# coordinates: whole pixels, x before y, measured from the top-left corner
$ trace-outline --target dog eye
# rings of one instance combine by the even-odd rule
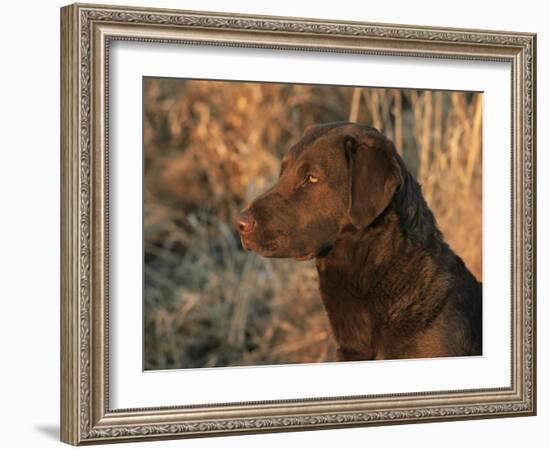
[[[311,174],[307,176],[307,183],[314,184],[318,183],[319,182],[319,178]]]

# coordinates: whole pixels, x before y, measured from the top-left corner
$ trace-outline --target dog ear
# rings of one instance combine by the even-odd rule
[[[348,183],[349,187],[348,211],[351,222],[356,228],[364,228],[371,224],[384,210],[389,204],[401,182],[400,170],[393,154],[393,143],[378,138],[370,137],[358,141],[353,137],[347,136],[345,140],[345,153],[349,169]]]

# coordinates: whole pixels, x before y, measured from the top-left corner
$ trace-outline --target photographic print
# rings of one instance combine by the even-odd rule
[[[61,8],[61,439],[72,445],[536,415],[536,34],[529,33],[142,8],[74,4]]]
[[[143,77],[143,126],[144,370],[151,370],[444,357],[482,355],[482,133],[483,93],[474,92]]]

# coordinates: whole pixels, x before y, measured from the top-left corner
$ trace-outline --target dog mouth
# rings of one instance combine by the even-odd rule
[[[315,257],[315,253],[308,253],[304,255],[294,255],[280,251],[280,245],[275,242],[271,242],[266,244],[259,245],[252,239],[245,235],[240,235],[241,244],[246,251],[251,251],[260,255],[261,256],[271,258],[291,258],[297,261],[307,261],[311,260]]]
[[[240,239],[242,247],[247,251],[251,251],[253,250],[251,244],[249,240],[242,235],[240,235]]]
[[[265,257],[274,257],[273,255],[278,248],[278,246],[274,243],[259,245],[253,240],[248,237],[244,235],[240,235],[241,244],[246,251],[251,251]]]

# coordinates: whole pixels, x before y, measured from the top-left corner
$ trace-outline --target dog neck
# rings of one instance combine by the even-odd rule
[[[358,230],[349,226],[344,229],[324,257],[316,257],[316,263],[319,274],[337,280],[356,294],[362,296],[373,289],[375,285],[384,281],[388,272],[395,266],[396,258],[407,254],[417,247],[408,240],[402,231],[398,215],[394,211],[388,210],[371,225],[365,229]]]

